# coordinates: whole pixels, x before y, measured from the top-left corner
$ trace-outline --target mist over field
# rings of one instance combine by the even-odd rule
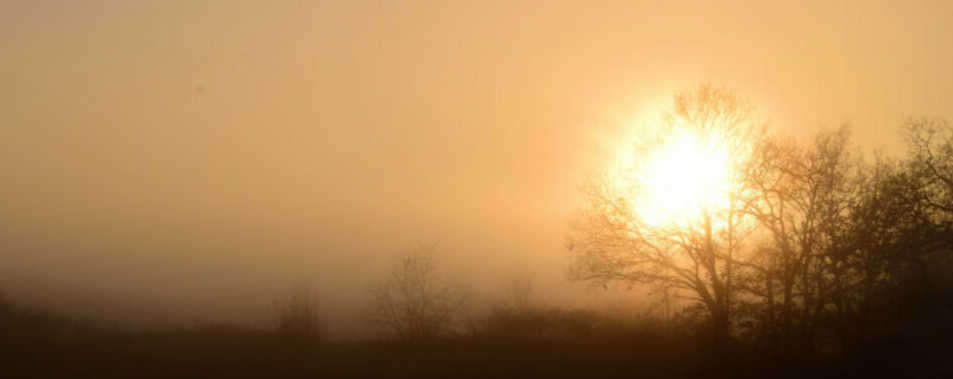
[[[592,201],[586,186],[632,154],[632,145],[656,140],[657,128],[679,111],[672,99],[700,88],[724,89],[753,107],[749,119],[775,137],[810,148],[820,135],[850,125],[845,149],[874,167],[878,158],[916,161],[905,133],[912,120],[949,120],[953,115],[953,1],[750,2],[746,1],[464,2],[408,1],[13,1],[0,4],[0,273],[0,292],[9,303],[128,330],[160,330],[220,324],[271,331],[282,316],[275,308],[296,288],[308,288],[320,311],[325,341],[373,340],[387,334],[388,325],[374,322],[373,311],[385,296],[375,290],[415,252],[425,251],[438,276],[466,295],[460,312],[473,324],[501,304],[521,298],[539,307],[667,317],[698,300],[691,295],[672,303],[644,278],[579,275],[572,238]],[[684,173],[690,162],[661,167],[662,172]]]

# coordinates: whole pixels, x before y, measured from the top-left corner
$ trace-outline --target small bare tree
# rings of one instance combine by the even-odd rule
[[[466,299],[466,294],[460,287],[446,283],[437,276],[434,261],[430,254],[417,249],[401,259],[400,263],[392,270],[386,279],[373,285],[370,290],[374,300],[371,317],[373,321],[393,331],[399,338],[407,340],[424,340],[445,336],[453,331],[454,323]]]
[[[313,290],[309,285],[299,285],[291,289],[288,294],[275,300],[274,305],[277,316],[276,333],[290,342],[301,343],[312,343],[321,341],[323,337],[322,323]]]

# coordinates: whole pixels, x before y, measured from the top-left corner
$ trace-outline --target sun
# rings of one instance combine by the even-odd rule
[[[663,138],[658,139],[634,156],[630,149],[620,183],[628,192],[634,215],[645,224],[652,226],[684,226],[699,219],[704,211],[711,212],[728,204],[730,192],[733,186],[732,157],[724,138],[716,133],[699,134],[683,130],[676,130]]]

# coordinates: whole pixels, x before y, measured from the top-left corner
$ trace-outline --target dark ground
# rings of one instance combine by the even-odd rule
[[[787,356],[782,358],[763,349],[740,345],[728,351],[711,352],[683,334],[666,334],[650,328],[593,333],[584,337],[533,339],[494,335],[484,335],[449,338],[427,342],[376,341],[327,343],[292,341],[269,332],[224,326],[142,332],[110,330],[47,313],[15,310],[8,306],[2,313],[0,348],[0,378],[299,378],[310,377],[422,378],[439,377],[496,378],[524,377],[569,378],[627,377],[636,378],[719,378],[814,377],[847,378],[855,377],[932,378],[953,377],[953,360],[947,339],[936,335],[934,340],[893,338],[870,342],[853,353],[834,356]]]

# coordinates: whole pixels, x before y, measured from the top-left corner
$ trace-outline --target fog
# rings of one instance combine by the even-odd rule
[[[295,283],[314,284],[336,330],[357,331],[368,288],[401,254],[418,245],[435,245],[440,271],[471,288],[477,299],[492,299],[513,276],[533,276],[540,301],[601,306],[628,299],[567,282],[565,238],[585,177],[607,166],[620,149],[671,102],[672,94],[706,81],[731,88],[758,108],[760,117],[776,131],[803,138],[828,125],[853,124],[854,140],[866,150],[899,151],[897,128],[906,116],[953,116],[952,2],[802,2],[787,4],[739,2],[502,2],[118,1],[11,1],[0,4],[0,289],[22,302],[125,325],[189,325],[200,321],[268,325],[273,298]]]

